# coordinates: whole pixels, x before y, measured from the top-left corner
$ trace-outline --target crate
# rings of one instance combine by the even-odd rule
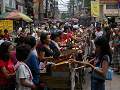
[[[48,85],[46,86],[50,89],[55,89],[60,90],[58,89],[62,90],[66,90],[66,89],[70,90],[70,77],[69,66],[66,64],[61,65],[56,67],[53,67],[51,68],[52,72],[53,73],[49,76],[44,74],[41,74],[40,79]]]

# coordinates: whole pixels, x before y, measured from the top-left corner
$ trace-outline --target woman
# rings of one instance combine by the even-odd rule
[[[51,34],[51,40],[50,47],[53,51],[53,57],[59,57],[61,53],[60,50],[59,41],[60,43],[60,37],[62,33],[60,32],[55,32]]]
[[[49,65],[47,64],[47,60],[53,56],[53,52],[50,48],[49,45],[51,41],[50,36],[50,34],[46,32],[42,32],[40,36],[40,43],[37,48],[38,57],[40,61],[40,64],[41,74],[42,72],[46,73],[46,71],[49,75],[51,70],[50,69],[51,64]],[[47,67],[47,72],[46,69],[46,65]]]
[[[83,62],[82,64],[88,65],[89,66],[93,69],[91,77],[91,90],[105,90],[105,78],[107,70],[108,70],[111,59],[110,57],[111,57],[110,47],[108,42],[106,38],[102,37],[98,37],[97,39],[96,37],[94,44],[95,42],[96,50],[96,57],[94,61],[94,64],[93,65],[88,62]],[[95,68],[97,67],[100,69]],[[77,62],[79,63],[80,63],[82,62]],[[78,61],[74,61],[76,62]]]
[[[14,76],[15,76],[14,64],[10,57],[10,52],[13,48],[12,44],[9,42],[3,42],[0,47],[0,90],[15,90],[15,80],[14,82],[15,78]]]
[[[49,45],[51,41],[50,36],[50,34],[46,32],[42,32],[40,36],[40,43],[38,47],[37,48],[38,56],[40,60],[44,60],[46,58],[44,57],[49,57],[53,56],[53,52],[50,48]]]

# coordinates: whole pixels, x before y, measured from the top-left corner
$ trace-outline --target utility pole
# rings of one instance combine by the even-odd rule
[[[41,12],[40,7],[41,9],[40,5],[41,7],[40,2],[39,0],[39,3],[38,12],[38,16],[39,22],[40,24],[41,16]]]
[[[55,17],[56,6],[55,3],[56,3],[55,0],[53,0],[53,6],[54,4],[53,9],[54,7],[53,11],[54,9],[53,14],[53,20]]]
[[[74,15],[74,9],[75,5],[73,4],[75,4],[74,0],[70,0],[70,11],[72,18]]]
[[[85,5],[84,1],[86,0],[83,0],[82,3],[82,7],[83,9]]]
[[[75,7],[74,2],[75,4],[74,0],[73,1],[72,3],[73,7],[73,12],[72,16],[74,17],[74,5]]]
[[[69,16],[71,19],[71,9],[72,11],[71,0],[69,3]]]
[[[45,14],[45,18],[49,17],[48,16],[48,0],[46,0],[46,7]]]

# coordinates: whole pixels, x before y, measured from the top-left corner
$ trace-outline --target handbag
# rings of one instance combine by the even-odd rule
[[[106,74],[106,80],[112,80],[113,76],[113,70],[110,68],[109,68]]]

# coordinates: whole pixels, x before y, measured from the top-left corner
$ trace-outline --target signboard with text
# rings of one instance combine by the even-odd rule
[[[12,30],[13,32],[13,20],[0,20],[0,30],[4,31],[6,29],[11,32]]]

